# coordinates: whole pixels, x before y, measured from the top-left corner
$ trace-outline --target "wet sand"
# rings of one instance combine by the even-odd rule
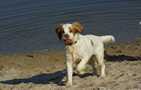
[[[118,45],[106,46],[105,49],[105,57],[106,73],[106,77],[102,78],[98,78],[98,76],[94,75],[92,75],[92,67],[88,65],[87,65],[85,74],[81,76],[77,75],[74,71],[73,78],[73,86],[67,87],[65,86],[66,80],[66,64],[63,50],[58,50],[34,52],[21,54],[7,55],[1,55],[0,58],[0,90],[44,90],[48,89],[47,90],[51,89],[52,90],[56,89],[63,90],[69,89],[70,90],[75,90],[73,89],[82,90],[80,89],[86,90],[101,89],[99,90],[112,89],[120,90],[131,89],[141,89],[141,38],[136,38],[133,43],[124,44]]]

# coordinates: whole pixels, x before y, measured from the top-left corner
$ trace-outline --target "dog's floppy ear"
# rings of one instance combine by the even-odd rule
[[[81,26],[78,22],[74,22],[73,24],[72,22],[72,27],[78,32],[82,33],[83,31],[83,26]]]
[[[61,24],[56,28],[56,32],[60,40],[61,40],[63,34],[62,31],[62,24]]]

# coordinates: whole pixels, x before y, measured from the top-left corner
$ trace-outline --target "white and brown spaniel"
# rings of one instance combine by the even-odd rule
[[[87,63],[90,62],[89,64],[91,64],[93,68],[94,72],[96,70],[98,64],[101,68],[100,78],[105,76],[105,72],[104,55],[104,44],[102,43],[112,42],[116,41],[115,40],[113,36],[109,35],[104,36],[86,35],[84,35],[78,34],[83,32],[83,27],[77,22],[75,22],[71,24],[61,24],[57,27],[56,32],[57,33],[60,40],[61,40],[63,39],[65,46],[66,65],[67,67],[67,85],[65,86],[71,86],[72,84],[73,66],[72,66],[74,63],[77,64],[77,73],[81,75],[84,74],[84,71]],[[93,59],[94,55],[96,58],[96,60]]]

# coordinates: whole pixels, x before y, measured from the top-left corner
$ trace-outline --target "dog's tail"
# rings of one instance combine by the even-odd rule
[[[107,36],[102,36],[100,37],[103,42],[104,43],[115,42],[115,40],[114,36],[110,35],[105,35]]]

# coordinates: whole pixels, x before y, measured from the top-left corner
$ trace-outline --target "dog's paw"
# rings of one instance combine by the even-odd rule
[[[82,69],[81,71],[77,70],[77,72],[76,70],[77,74],[82,75],[84,74],[84,71]]]
[[[104,78],[105,76],[105,74],[103,74],[98,77],[100,78]]]
[[[66,85],[67,87],[72,86],[72,83],[70,82],[69,81]]]

